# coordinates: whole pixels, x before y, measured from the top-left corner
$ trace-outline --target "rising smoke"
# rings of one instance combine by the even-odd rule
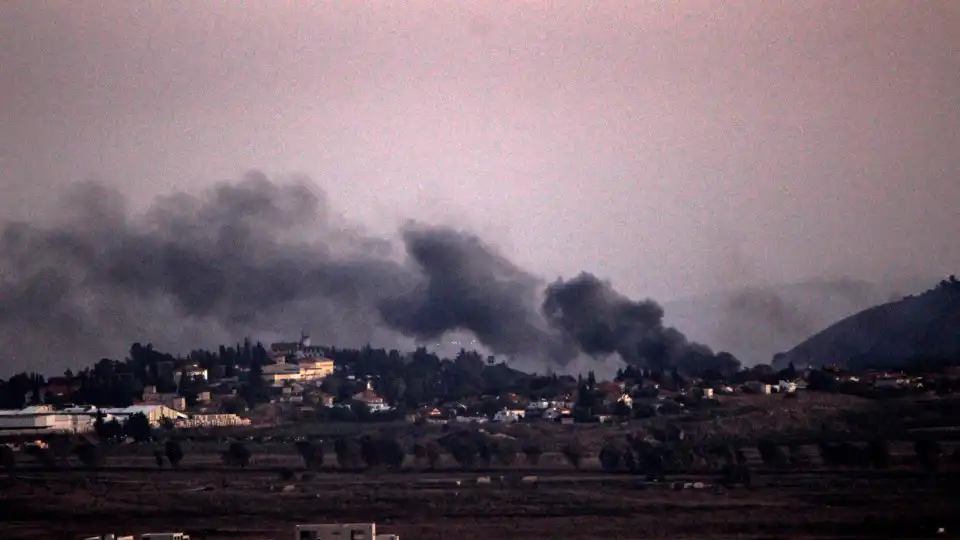
[[[627,363],[657,367],[729,367],[733,359],[687,340],[679,331],[662,325],[663,309],[651,300],[633,302],[590,273],[548,285],[495,252],[475,236],[448,228],[410,224],[401,232],[405,256],[394,255],[390,243],[347,228],[305,179],[275,184],[259,173],[250,173],[239,183],[219,185],[198,197],[182,194],[160,198],[142,215],[132,215],[119,192],[95,183],[75,186],[61,220],[50,223],[13,223],[3,227],[0,241],[0,347],[21,369],[52,370],[89,363],[91,355],[117,354],[134,340],[149,340],[176,350],[232,339],[239,335],[275,335],[306,327],[320,330],[324,341],[351,346],[391,334],[426,340],[456,331],[468,331],[494,353],[563,365],[584,354],[600,358],[616,353]]]

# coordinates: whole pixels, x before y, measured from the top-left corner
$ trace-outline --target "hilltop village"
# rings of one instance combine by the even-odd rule
[[[463,350],[453,359],[442,359],[422,348],[408,354],[380,349],[340,349],[314,345],[306,334],[297,341],[274,343],[267,347],[250,341],[212,351],[197,351],[181,358],[135,343],[124,361],[102,359],[94,367],[48,379],[36,374],[20,374],[0,383],[0,434],[80,433],[93,431],[99,422],[127,423],[132,416],[143,415],[151,426],[172,428],[267,427],[292,422],[359,422],[384,421],[485,423],[492,422],[601,423],[653,417],[706,407],[745,395],[794,397],[808,390],[870,396],[953,392],[958,386],[957,370],[948,367],[910,371],[868,370],[849,372],[828,366],[774,369],[767,364],[724,372],[685,373],[625,366],[612,381],[598,381],[591,372],[585,376],[527,374],[477,353]]]

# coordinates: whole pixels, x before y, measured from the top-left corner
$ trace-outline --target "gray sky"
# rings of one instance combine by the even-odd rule
[[[35,218],[67,183],[94,178],[120,186],[143,208],[153,195],[239,177],[247,169],[306,174],[327,192],[334,208],[376,233],[391,234],[406,217],[465,226],[495,244],[520,265],[549,278],[590,269],[630,295],[665,300],[744,283],[776,282],[849,274],[871,279],[907,274],[943,274],[960,269],[960,133],[960,3],[950,1],[734,2],[567,2],[548,9],[543,2],[340,2],[45,2],[34,0],[0,2],[0,217]]]

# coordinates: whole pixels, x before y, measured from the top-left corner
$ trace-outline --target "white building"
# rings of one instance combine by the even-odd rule
[[[164,405],[154,404],[146,404],[144,405],[138,405],[122,408],[117,408],[101,409],[106,414],[117,419],[122,423],[128,421],[130,417],[136,414],[144,414],[152,426],[159,426],[166,419],[173,421],[186,420],[189,416]]]
[[[499,422],[512,423],[517,422],[525,416],[525,410],[516,410],[504,409],[497,412],[492,420],[495,422]]]
[[[46,405],[28,407],[20,410],[0,410],[0,433],[18,434],[33,433],[83,433],[93,431],[96,418],[96,408],[89,409],[77,408],[55,411],[52,406]]]

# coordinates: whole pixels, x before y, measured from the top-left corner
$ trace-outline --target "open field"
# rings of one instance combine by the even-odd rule
[[[404,540],[482,538],[522,539],[754,538],[927,538],[939,527],[945,527],[948,538],[960,531],[960,515],[956,513],[959,474],[946,472],[935,476],[907,470],[785,473],[758,474],[753,488],[675,490],[642,482],[634,476],[571,471],[540,474],[537,485],[500,486],[495,475],[491,485],[476,485],[477,473],[318,474],[281,482],[275,469],[257,467],[242,470],[218,469],[152,470],[148,468],[109,468],[97,472],[24,470],[3,481],[3,539],[74,539],[88,533],[184,530],[203,540],[291,538],[295,523],[374,521],[386,532],[399,533]],[[714,483],[714,476],[682,476],[670,481]]]
[[[874,402],[843,396],[813,396],[795,400],[751,398],[726,402],[720,409],[614,425],[488,425],[468,427],[304,423],[228,432],[171,432],[161,436],[180,438],[185,456],[178,469],[157,468],[153,453],[159,443],[101,445],[106,459],[97,471],[86,470],[75,455],[59,470],[43,467],[38,460],[18,451],[16,467],[9,475],[0,472],[0,537],[4,540],[74,539],[93,534],[185,530],[195,539],[223,540],[290,539],[295,523],[376,522],[383,532],[400,534],[404,540],[489,539],[768,539],[925,538],[944,527],[943,537],[960,538],[960,469],[956,460],[957,438],[944,435],[943,426],[956,426],[956,400]],[[415,440],[434,440],[461,429],[484,429],[488,437],[508,435],[518,441],[537,441],[544,451],[537,465],[531,466],[521,453],[510,466],[495,463],[492,469],[467,472],[445,450],[435,471],[426,470],[409,455],[400,472],[339,470],[332,442],[336,436],[389,435],[409,445]],[[679,426],[695,441],[740,440],[748,466],[754,471],[752,487],[717,488],[717,466],[698,461],[657,485],[624,471],[604,472],[597,456],[605,440],[621,440],[630,433],[654,433],[658,427]],[[890,469],[826,467],[817,451],[817,440],[853,440],[862,445],[877,431],[890,436]],[[804,465],[779,471],[764,465],[757,451],[757,439],[768,436],[810,457]],[[944,445],[939,473],[920,472],[912,440],[918,432],[924,437],[932,428]],[[323,438],[325,449],[322,470],[307,472],[293,441],[302,436]],[[253,455],[247,468],[227,466],[220,457],[231,440],[242,440]],[[582,442],[587,456],[576,471],[559,450],[572,439]],[[522,475],[537,475],[536,484],[519,483]],[[704,488],[673,489],[694,482],[703,482]],[[478,485],[477,476],[491,476],[491,484]]]

